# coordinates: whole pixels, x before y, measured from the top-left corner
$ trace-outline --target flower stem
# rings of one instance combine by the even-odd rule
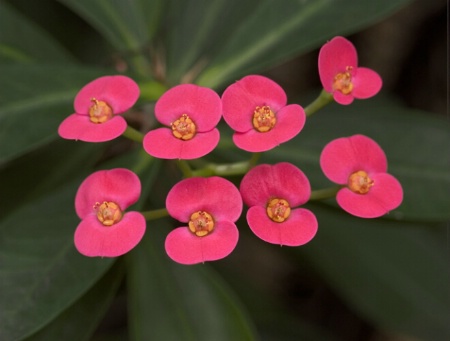
[[[168,212],[166,208],[162,208],[160,209],[153,210],[147,211],[141,212],[141,213],[145,218],[148,222],[148,220],[153,220],[161,218],[168,216]]]
[[[312,115],[314,113],[321,109],[328,104],[333,101],[333,95],[329,93],[324,90],[322,90],[318,97],[304,109],[307,117]]]
[[[126,129],[122,135],[123,136],[133,141],[140,143],[142,143],[144,136],[143,134],[128,125]]]
[[[337,193],[341,188],[340,186],[335,186],[333,187],[317,190],[312,191],[309,201],[319,200],[322,200],[335,197]]]
[[[181,160],[178,160],[177,164],[179,168],[182,172],[184,177],[187,178],[194,176],[194,173],[191,168],[187,161],[185,160],[179,159]]]
[[[261,155],[261,153],[259,152],[255,152],[257,153],[253,153],[253,154],[249,161],[248,160],[249,168],[250,168],[254,167],[257,163]]]

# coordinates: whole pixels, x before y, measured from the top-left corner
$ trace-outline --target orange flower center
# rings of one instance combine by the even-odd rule
[[[374,181],[370,178],[366,172],[361,170],[353,173],[349,176],[348,183],[348,185],[349,189],[356,193],[361,194],[365,194],[369,192],[370,188],[374,185]]]
[[[346,68],[346,72],[342,73],[339,73],[335,76],[333,84],[333,89],[336,90],[340,91],[342,94],[346,95],[352,92],[353,88],[353,83],[351,82],[352,78],[350,71],[353,69],[350,65]]]
[[[194,122],[189,117],[187,114],[183,114],[181,117],[171,124],[172,130],[173,135],[177,138],[181,139],[182,140],[189,140],[193,138],[196,132],[196,126]]]
[[[120,208],[116,203],[112,202],[106,202],[106,201],[102,203],[97,202],[94,206],[94,208],[97,212],[97,217],[100,222],[104,225],[106,226],[110,226],[120,221],[122,217],[122,212]]]
[[[195,235],[199,237],[205,236],[212,232],[214,228],[214,220],[212,216],[208,213],[204,211],[197,211],[192,214],[190,218],[189,224],[188,226],[190,231]]]
[[[275,222],[279,222],[279,223],[283,222],[290,216],[291,210],[289,204],[286,200],[277,198],[275,198],[270,200],[267,206],[266,211],[269,218]]]
[[[260,132],[267,132],[271,130],[275,125],[277,120],[276,119],[274,112],[271,110],[269,106],[263,106],[261,107],[257,106],[254,111],[253,119],[252,122],[255,129]]]
[[[100,124],[105,122],[112,118],[113,114],[113,112],[111,108],[107,103],[103,101],[99,101],[95,98],[91,98],[91,102],[93,103],[89,110],[90,121],[97,124]]]

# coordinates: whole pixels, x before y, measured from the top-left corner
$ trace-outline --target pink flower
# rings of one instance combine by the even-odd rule
[[[247,221],[252,231],[260,238],[268,243],[291,246],[298,246],[309,242],[316,234],[318,227],[318,223],[314,214],[309,210],[302,208],[292,209],[309,201],[311,191],[309,181],[302,171],[290,163],[283,162],[275,165],[261,164],[252,169],[243,177],[240,187],[240,191],[244,201],[249,207],[247,214]]]
[[[164,93],[156,103],[155,110],[155,115],[157,120],[164,125],[171,127],[169,128],[161,128],[148,132],[144,138],[143,146],[147,153],[155,157],[166,159],[193,159],[201,157],[212,151],[218,144],[220,137],[219,130],[215,128],[220,120],[222,113],[222,108],[220,97],[211,89],[191,84],[183,84],[174,87]]]
[[[237,147],[250,152],[260,152],[272,149],[280,144],[289,140],[296,136],[304,126],[306,117],[303,108],[297,104],[287,105],[287,98],[283,89],[275,82],[265,77],[256,75],[251,75],[245,77],[228,87],[224,92],[222,96],[223,112],[224,120],[236,132],[233,136],[233,140]]]
[[[238,189],[229,181],[220,177],[213,177],[207,178],[195,177],[183,180],[175,185],[168,194],[166,201],[166,206],[170,215],[180,221],[187,224],[187,226],[179,227],[170,232],[165,241],[165,249],[170,258],[181,264],[193,264],[221,259],[230,254],[237,244],[239,234],[235,222],[239,217],[242,211],[242,200]]]
[[[382,85],[382,81],[379,75],[374,71],[370,69],[362,67],[358,67],[357,54],[356,50],[352,43],[346,39],[338,36],[323,45],[320,51],[318,64],[320,79],[324,88],[328,93],[332,93],[336,102],[345,105],[352,103],[354,98],[361,99],[369,98],[376,95],[380,90]]]
[[[132,107],[138,99],[140,92],[138,85],[131,79],[125,76],[117,75],[119,76],[105,76],[98,78],[84,86],[78,93],[75,98],[74,105],[75,113],[66,118],[59,126],[58,133],[62,138],[68,139],[79,140],[87,142],[102,142],[111,140],[120,136],[127,129],[127,124],[124,118],[117,115],[126,111]]]
[[[326,177],[335,183],[346,186],[337,193],[336,199],[341,208],[353,215],[364,218],[372,218],[379,217],[398,207],[402,203],[403,193],[400,183],[391,175],[387,173],[387,159],[381,147],[374,140],[362,135],[354,135],[354,136],[335,139],[326,145],[320,156],[320,165]]]
[[[104,257],[115,257],[125,254],[137,245],[143,236],[146,228],[146,221],[142,214],[135,212],[124,212],[124,210],[137,201],[141,191],[141,185],[138,176],[129,170],[120,168],[116,169],[97,171],[86,178],[80,186],[75,199],[75,207],[77,215],[82,219],[75,232],[74,240],[76,248],[81,254],[91,257],[99,256]]]

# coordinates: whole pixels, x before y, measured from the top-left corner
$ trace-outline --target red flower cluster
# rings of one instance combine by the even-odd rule
[[[215,176],[207,178],[195,177],[182,180],[171,189],[166,198],[167,212],[184,225],[168,233],[164,247],[170,259],[183,264],[195,264],[224,258],[234,250],[238,242],[239,233],[235,223],[241,215],[244,203],[249,207],[246,217],[249,226],[256,236],[269,243],[291,246],[303,245],[312,240],[317,232],[318,224],[316,217],[310,210],[300,207],[311,198],[310,184],[305,174],[292,163],[283,162],[274,165],[262,164],[251,168],[243,178],[239,189],[228,180]],[[263,76],[249,75],[230,85],[221,97],[211,89],[191,84],[178,85],[165,92],[155,104],[155,118],[164,126],[148,132],[143,139],[143,147],[150,156],[166,159],[194,159],[202,157],[213,151],[219,142],[220,136],[217,126],[222,116],[227,124],[234,130],[233,141],[237,147],[250,152],[268,151],[293,138],[302,130],[306,119],[305,111],[298,104],[287,104],[287,95],[277,83]],[[146,229],[145,217],[140,213],[123,211],[138,200],[141,188],[138,176],[127,169],[94,172],[81,184],[75,199],[76,212],[82,220],[75,231],[75,245],[79,252],[87,256],[116,257],[128,252],[139,243]],[[337,203],[346,211],[358,217],[369,218],[379,217],[398,207],[404,198],[401,184],[387,172],[387,159],[381,147],[374,141],[362,134],[333,140],[325,146],[320,157],[321,169],[330,180],[342,186],[336,197]],[[86,85],[75,97],[75,112],[62,122],[58,131],[63,138],[94,142],[108,141],[122,135],[128,124],[119,114],[131,108],[139,97],[139,88],[133,80],[124,76],[104,76]],[[337,103],[348,105],[356,98],[368,98],[378,93],[382,84],[381,77],[372,70],[358,66],[356,48],[344,38],[337,36],[323,46],[319,55],[319,74],[325,91],[331,93]]]

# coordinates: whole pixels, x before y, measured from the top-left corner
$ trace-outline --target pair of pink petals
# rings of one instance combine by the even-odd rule
[[[105,226],[98,220],[95,208],[97,203],[110,202],[116,203],[120,208],[123,211],[136,202],[140,196],[141,188],[140,180],[136,174],[127,169],[117,168],[117,169],[97,171],[89,176],[83,181],[78,190],[75,199],[75,207],[77,215],[82,219],[75,232],[74,240],[77,250],[82,254],[86,256],[93,257],[97,256],[104,257],[116,257],[125,254],[135,247],[141,241],[146,229],[146,221],[143,215],[138,212],[126,212],[120,221],[110,226]]]
[[[345,105],[351,104],[355,98],[360,99],[366,99],[375,96],[380,90],[382,86],[382,81],[380,76],[374,71],[368,68],[362,67],[358,67],[358,61],[357,52],[353,44],[345,38],[337,36],[330,41],[323,45],[319,53],[318,67],[320,79],[324,88],[328,93],[332,93],[336,102]],[[336,75],[349,72],[351,76],[351,81],[353,85],[351,93],[345,94],[338,90],[335,90],[333,86]]]
[[[403,199],[403,191],[401,185],[396,178],[387,173],[387,159],[384,152],[376,142],[369,138],[363,135],[355,135],[350,137],[345,137],[336,139],[328,143],[324,148],[320,157],[320,164],[323,172],[331,181],[344,186],[337,194],[336,199],[341,208],[353,215],[364,218],[374,218],[379,217],[398,207],[401,203]],[[373,186],[369,189],[368,193],[363,194],[355,193],[346,186],[350,175],[361,170],[366,172],[373,181]]]
[[[183,115],[187,115],[196,124],[196,132],[193,138],[188,140],[182,140],[174,136],[171,129],[166,127],[156,129],[148,132],[144,138],[143,145],[144,149],[152,156],[165,159],[193,159],[201,157],[211,152],[218,144],[220,137],[219,131],[216,127],[222,116],[222,104],[220,98],[217,93],[210,89],[192,84],[183,84],[174,87],[164,93],[156,103],[155,108],[155,116],[158,121],[165,126],[169,126]]]
[[[249,226],[256,236],[267,242],[274,244],[292,246],[299,246],[308,243],[316,234],[318,227],[318,223],[316,217],[310,210],[302,208],[295,208],[307,202],[311,194],[311,190],[309,181],[303,172],[292,164],[285,162],[273,165],[265,164],[259,165],[250,170],[244,177],[240,185],[240,190],[243,200],[249,207],[247,214],[247,221]],[[270,200],[275,198],[287,200],[291,208],[290,216],[284,222],[276,222],[270,219],[266,212],[266,208]]]
[[[140,93],[139,87],[131,78],[120,75],[114,76],[105,76],[98,78],[84,86],[75,97],[74,104],[75,113],[67,117],[60,125],[58,129],[58,133],[63,139],[79,140],[87,142],[105,142],[116,138],[123,134],[127,127],[127,123],[125,119],[119,115],[130,109],[136,102],[139,97]],[[94,123],[90,121],[89,111],[92,105],[92,99],[105,102],[110,106],[113,112],[113,117],[104,123]]]
[[[168,255],[172,260],[182,264],[194,264],[221,259],[229,255],[237,245],[239,233],[235,223],[241,214],[243,205],[241,196],[237,188],[229,181],[220,177],[205,178],[196,177],[183,180],[175,185],[168,194],[166,201],[166,207],[170,215],[183,223],[188,223],[192,214],[199,211],[207,212],[214,218],[214,230],[204,237],[195,236],[186,226],[179,227],[171,231],[165,240],[165,248]]]
[[[223,115],[225,121],[235,132],[232,139],[238,148],[251,152],[260,152],[267,151],[295,137],[302,129],[306,120],[306,116],[302,107],[296,104],[287,105],[287,97],[284,91],[278,84],[266,77],[255,75],[249,75],[229,86],[222,95]],[[255,130],[252,121],[255,109],[264,106],[268,106],[275,114],[277,120],[275,125],[270,131],[262,132]]]

